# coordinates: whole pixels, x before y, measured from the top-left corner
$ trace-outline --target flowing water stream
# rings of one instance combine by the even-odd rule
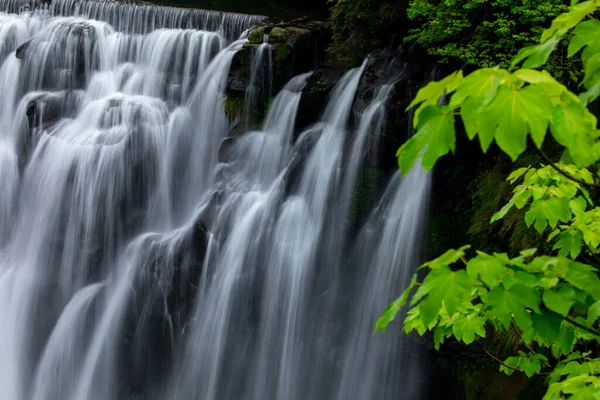
[[[320,121],[294,139],[294,124],[301,95],[311,73],[294,77],[273,100],[261,128],[228,138],[231,124],[223,110],[225,81],[234,55],[247,41],[238,37],[263,17],[94,0],[55,0],[51,2],[0,0],[0,181],[3,190],[0,199],[0,400],[85,400],[372,399],[416,398],[420,390],[419,356],[396,326],[385,335],[372,336],[374,321],[394,295],[398,294],[418,261],[429,190],[429,175],[417,169],[404,179],[395,173],[372,211],[358,227],[352,216],[357,183],[385,122],[386,102],[394,86],[384,84],[359,116],[356,130],[349,127],[352,105],[365,65],[347,72],[335,88]],[[259,59],[252,70],[271,69],[269,44],[258,48]],[[255,98],[253,81],[246,100]]]

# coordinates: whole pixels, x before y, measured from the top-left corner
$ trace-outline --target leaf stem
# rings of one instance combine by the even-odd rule
[[[568,316],[565,316],[564,319],[568,322],[575,326],[588,332],[600,338],[600,331],[598,331],[590,327],[588,327],[582,324]]]
[[[543,152],[540,148],[536,146],[536,148],[540,154],[549,165],[562,175],[571,180],[582,185],[592,187],[600,187],[600,184],[593,183],[589,183],[574,177],[574,176],[559,168],[548,156],[548,155]]]

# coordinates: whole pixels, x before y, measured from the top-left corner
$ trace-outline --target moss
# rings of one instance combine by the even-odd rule
[[[351,197],[351,202],[350,217],[353,222],[357,222],[363,217],[372,209],[376,202],[378,197],[378,191],[383,173],[381,170],[374,168],[366,168],[359,176],[353,190]]]
[[[455,248],[469,241],[460,237],[461,233],[467,231],[470,221],[467,213],[442,213],[430,219],[428,228],[429,236],[429,253],[433,256],[437,256],[442,254],[450,248]]]
[[[265,109],[265,114],[269,110],[275,98],[275,96],[271,96],[273,97],[270,97],[267,101]]]
[[[243,96],[228,95],[224,100],[222,106],[224,112],[227,116],[230,122],[234,122],[240,118],[243,112],[243,108],[244,100]]]
[[[482,358],[477,360],[467,359],[459,359],[454,365],[454,369],[453,373],[457,380],[462,390],[461,399],[470,400],[492,400],[515,399],[522,390],[526,380],[524,375],[520,374],[515,374],[508,376],[499,371],[499,367],[496,362],[488,358]]]
[[[278,27],[274,27],[269,34],[269,43],[275,44],[280,43],[285,43],[289,36],[289,32],[285,29]]]
[[[275,73],[277,74],[281,73],[282,70],[290,54],[290,50],[288,44],[280,44],[275,46],[275,50],[274,65]]]
[[[259,44],[263,43],[266,27],[262,26],[251,31],[248,36],[248,40],[250,44]]]

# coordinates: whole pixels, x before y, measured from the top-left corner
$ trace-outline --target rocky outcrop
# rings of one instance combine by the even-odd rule
[[[310,22],[304,19],[300,19],[289,22],[274,23],[268,19],[251,29],[248,35],[248,43],[235,55],[230,68],[226,89],[228,99],[224,106],[226,112],[232,121],[236,121],[242,112],[244,105],[244,99],[251,84],[257,91],[256,96],[261,100],[257,102],[258,108],[252,118],[253,122],[259,123],[264,115],[269,98],[275,95],[294,76],[317,69],[324,64],[325,56],[325,51],[329,43],[331,34],[328,24],[320,22]],[[256,56],[259,52],[259,47],[265,43],[269,47],[263,52],[269,58],[264,60],[260,71],[255,70],[253,75],[253,65]]]
[[[273,88],[275,92],[284,86],[291,77],[316,69],[324,63],[325,53],[331,39],[330,27],[327,23],[317,22],[312,22],[302,19],[298,19],[286,23],[272,24],[268,21],[251,31],[248,38],[251,45],[259,45],[263,43],[269,43],[273,48]]]
[[[295,126],[295,138],[303,130],[312,124],[318,121],[325,109],[329,99],[329,95],[343,74],[343,71],[326,67],[322,67],[315,71],[308,80],[303,90],[298,110]]]

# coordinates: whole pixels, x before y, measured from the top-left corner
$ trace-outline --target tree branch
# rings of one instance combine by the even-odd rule
[[[589,183],[574,177],[565,171],[559,168],[540,148],[536,146],[536,148],[540,154],[549,165],[558,172],[562,175],[571,180],[582,185],[592,187],[600,187],[600,184],[593,183]]]
[[[492,354],[482,345],[482,349],[484,350],[487,355],[500,364],[505,367],[513,370],[519,372],[523,372],[522,370],[516,367],[511,366],[507,364]]]
[[[492,354],[482,345],[482,348],[488,356],[503,366],[507,368],[518,372],[525,373],[524,371],[516,367],[507,364]],[[539,372],[540,373],[535,373],[535,375],[549,375],[549,373],[545,373]]]
[[[600,338],[600,331],[598,331],[590,327],[588,327],[565,315],[564,319],[568,322],[575,326],[588,332]]]

